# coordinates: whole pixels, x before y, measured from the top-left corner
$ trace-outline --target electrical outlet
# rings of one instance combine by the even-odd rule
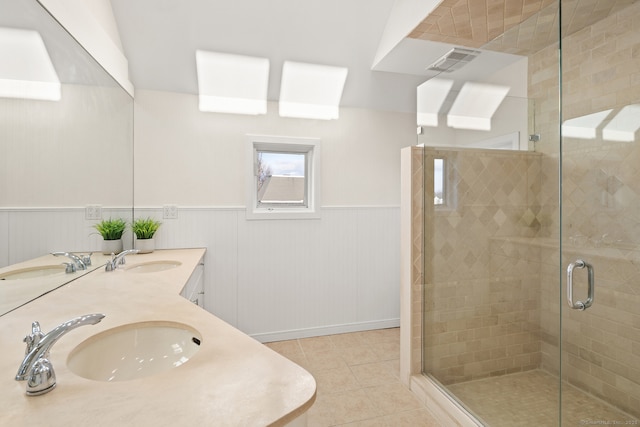
[[[101,220],[102,218],[102,212],[101,205],[87,205],[85,209],[85,219],[88,220]]]
[[[164,205],[163,208],[163,218],[166,219],[177,219],[178,217],[178,209],[176,205]]]

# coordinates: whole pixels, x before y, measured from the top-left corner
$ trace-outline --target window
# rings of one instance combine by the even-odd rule
[[[292,219],[319,218],[320,147],[320,140],[309,138],[294,138],[248,135],[249,154],[249,172],[247,190],[247,219]]]

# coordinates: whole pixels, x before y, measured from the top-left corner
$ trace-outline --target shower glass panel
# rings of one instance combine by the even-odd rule
[[[640,1],[562,1],[562,129],[562,242],[561,265],[564,290],[561,306],[562,348],[561,376],[563,425],[639,425],[640,411],[640,107]],[[569,264],[576,265],[572,272],[572,289],[566,289]],[[588,301],[590,285],[593,298],[592,305],[583,310],[580,303]],[[593,278],[589,281],[588,266],[592,266]],[[573,308],[567,304],[571,296]]]
[[[446,114],[442,127],[424,128],[420,139],[423,144],[424,196],[424,279],[423,372],[428,375],[484,424],[498,426],[529,425],[556,425],[559,415],[559,395],[557,375],[550,375],[542,370],[543,351],[541,301],[545,297],[541,288],[542,271],[555,271],[554,282],[558,283],[557,266],[543,264],[540,254],[546,247],[558,254],[558,232],[553,233],[547,227],[558,226],[559,219],[551,220],[549,215],[558,215],[557,159],[546,164],[541,154],[530,149],[529,134],[540,134],[540,140],[551,137],[543,128],[531,130],[536,104],[525,97],[507,96],[491,120],[491,130],[446,129]],[[556,344],[559,340],[558,292],[554,291],[552,301],[556,302],[555,335],[543,337]],[[543,348],[555,353],[555,361],[559,361],[559,349]],[[548,128],[558,138],[557,126]],[[522,69],[525,88],[527,67]],[[468,141],[462,147],[454,144],[462,140]],[[542,169],[555,167],[555,174]],[[543,206],[544,199],[550,199],[553,203]]]
[[[492,426],[638,425],[640,408],[640,207],[640,2],[629,0],[538,1],[538,9],[522,13],[518,24],[511,18],[503,33],[484,45],[462,44],[481,53],[458,71],[431,76],[418,89],[418,144],[423,145],[424,207],[422,371],[482,424]],[[484,58],[495,64],[492,72],[482,74],[463,71]],[[571,288],[567,289],[567,269],[571,265]]]

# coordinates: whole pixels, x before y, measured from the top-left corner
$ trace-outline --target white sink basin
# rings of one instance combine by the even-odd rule
[[[181,262],[177,261],[163,260],[153,261],[132,265],[125,268],[125,271],[137,273],[151,273],[163,271],[171,269],[180,266]]]
[[[60,274],[65,272],[65,265],[45,265],[43,266],[39,266],[19,269],[4,273],[0,275],[0,280],[13,280],[30,279],[43,277],[56,274]]]
[[[140,322],[114,328],[95,335],[84,341],[71,352],[67,360],[67,365],[72,372],[84,378],[100,381],[124,381],[143,378],[178,367],[188,361],[199,349],[201,336],[195,329],[183,324],[172,322]]]

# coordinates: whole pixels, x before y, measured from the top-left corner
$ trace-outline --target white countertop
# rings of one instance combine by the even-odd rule
[[[205,249],[180,249],[176,250],[160,250],[150,254],[127,256],[127,267],[151,261],[165,260],[180,261],[181,265],[172,269],[154,273],[106,272],[101,268],[84,276],[5,315],[0,318],[0,425],[13,426],[47,425],[52,426],[184,426],[188,425],[245,426],[285,425],[306,412],[314,402],[316,386],[314,378],[307,371],[180,296],[180,292],[204,254]],[[145,321],[167,321],[183,323],[196,329],[203,336],[199,351],[185,364],[150,377],[127,381],[113,382],[92,381],[75,375],[66,367],[66,358],[75,347],[92,335],[122,325]],[[31,322],[38,320],[44,333],[72,318],[89,313],[103,313],[107,316],[96,325],[77,328],[61,338],[52,348],[50,358],[56,372],[57,387],[47,394],[32,397],[25,395],[25,383],[13,380],[24,355],[25,344],[21,340],[31,331]]]

